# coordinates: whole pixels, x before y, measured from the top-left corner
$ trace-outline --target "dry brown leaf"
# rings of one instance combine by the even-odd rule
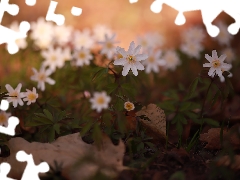
[[[138,116],[144,115],[148,117],[150,120],[150,121],[139,118],[141,123],[146,127],[146,131],[153,136],[154,139],[165,140],[166,138],[166,116],[164,112],[161,108],[154,104],[149,104],[147,107],[145,106],[139,111],[135,114]]]
[[[21,176],[25,168],[26,163],[20,162],[16,160],[16,154],[19,150],[23,150],[30,155],[30,152],[33,156],[35,164],[38,165],[42,160],[48,163],[49,165],[54,166],[54,160],[56,160],[60,165],[61,161],[63,164],[63,168],[62,172],[64,177],[75,180],[77,179],[80,180],[88,178],[94,174],[98,170],[111,177],[117,176],[120,171],[127,168],[122,165],[123,158],[125,150],[125,146],[123,142],[120,141],[118,146],[113,145],[110,139],[106,136],[104,136],[101,151],[95,146],[90,144],[86,144],[79,135],[79,133],[76,133],[65,136],[60,137],[55,141],[51,143],[42,143],[34,142],[30,143],[22,138],[12,138],[7,144],[10,150],[10,156],[6,158],[0,158],[0,162],[8,162],[12,168],[8,176],[14,178],[20,179]],[[79,159],[90,156],[93,160],[93,162],[82,165],[75,168],[74,165]]]
[[[234,162],[231,163],[230,157],[228,156],[224,156],[222,157],[216,162],[217,166],[229,166],[231,169],[236,170],[240,170],[240,155],[235,155],[234,158]]]
[[[220,136],[220,134],[221,128],[212,128],[207,131],[209,132],[200,135],[200,141],[207,142],[207,146],[206,144],[205,148],[210,149],[221,149]],[[231,133],[230,135],[230,131],[235,127],[233,126],[228,132],[225,130],[223,130],[223,141],[229,143],[232,147],[234,149],[240,149],[240,140],[237,136],[236,133]]]

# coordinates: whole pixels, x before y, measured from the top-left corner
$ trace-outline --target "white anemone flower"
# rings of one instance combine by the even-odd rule
[[[72,41],[75,49],[81,49],[82,47],[90,49],[90,47],[91,49],[94,43],[94,40],[90,33],[90,30],[89,29],[85,29],[81,32],[79,31],[75,31],[74,36],[73,34],[73,39]]]
[[[214,51],[213,49],[212,53],[212,57],[207,54],[205,54],[205,58],[210,62],[208,63],[203,64],[203,67],[208,67],[210,68],[208,74],[209,76],[213,77],[217,74],[222,82],[224,81],[224,76],[221,74],[225,71],[229,71],[231,69],[232,65],[230,64],[224,63],[224,61],[226,57],[226,55],[225,54],[220,56],[219,58],[215,49]]]
[[[104,41],[106,33],[108,36],[111,36],[113,33],[111,29],[105,25],[99,24],[97,24],[93,29],[93,39],[94,37],[95,41],[99,42],[97,41]]]
[[[101,91],[103,92],[94,92],[93,94],[93,98],[90,98],[91,106],[92,109],[96,109],[97,112],[101,112],[103,108],[104,109],[107,109],[108,107],[109,102],[111,101],[111,97],[109,95],[108,97],[105,91]]]
[[[40,17],[37,21],[38,22],[32,22],[31,24],[31,28],[32,32],[31,33],[31,37],[34,41],[35,45],[42,49],[48,48],[53,42],[54,32],[53,28],[54,28],[53,24],[51,22],[47,22],[44,17]]]
[[[177,53],[173,50],[170,50],[166,51],[162,58],[165,62],[165,66],[162,66],[166,69],[172,70],[172,71],[176,69],[177,66],[181,64],[180,58],[178,57]]]
[[[41,67],[39,72],[34,68],[32,68],[32,69],[34,73],[34,74],[35,75],[31,76],[31,80],[38,82],[37,88],[41,89],[43,92],[45,89],[45,82],[46,82],[52,85],[55,84],[55,81],[49,77],[52,73],[53,72],[49,69],[45,70],[45,67],[43,66]]]
[[[185,30],[182,34],[182,38],[183,42],[192,42],[192,41],[200,43],[203,41],[206,36],[206,33],[203,32],[205,32],[201,27],[197,26],[192,26],[194,27],[191,27]]]
[[[124,107],[127,111],[131,111],[135,109],[135,107],[133,103],[128,101],[124,103]]]
[[[106,55],[108,59],[112,59],[115,53],[116,49],[115,45],[114,44],[119,42],[114,41],[114,40],[116,36],[116,34],[113,34],[110,38],[106,33],[105,36],[105,41],[102,41],[98,43],[103,45],[102,51],[101,49],[101,54],[105,54]]]
[[[8,97],[7,100],[10,104],[12,102],[15,109],[19,103],[20,106],[24,106],[22,105],[24,104],[21,98],[25,97],[24,93],[22,92],[20,92],[22,87],[22,85],[23,84],[19,83],[16,88],[17,89],[14,89],[8,84],[5,85],[6,89],[7,89],[8,93],[7,95],[12,96],[14,97]]]
[[[234,50],[232,48],[228,47],[224,49],[221,51],[221,54],[226,54],[226,56],[227,56],[225,60],[227,63],[231,63],[235,60],[236,56]]]
[[[11,115],[11,113],[7,113],[3,111],[0,111],[0,125],[3,126],[8,127],[8,120]]]
[[[149,57],[145,54],[139,54],[141,47],[139,44],[135,49],[135,43],[132,41],[130,44],[128,51],[126,51],[122,48],[118,47],[116,48],[117,52],[121,54],[122,56],[122,58],[115,60],[113,64],[116,65],[120,65],[124,66],[123,68],[122,75],[125,76],[127,75],[130,69],[131,69],[134,75],[136,76],[138,75],[138,71],[136,70],[144,70],[144,66],[140,63],[140,61],[145,60]]]
[[[162,59],[161,58],[162,52],[163,51],[159,50],[155,52],[151,47],[148,51],[149,58],[148,56],[147,60],[143,61],[143,65],[147,66],[146,67],[145,71],[146,73],[150,73],[152,71],[156,73],[160,72],[159,71],[159,66],[164,66],[166,64],[164,60]]]
[[[71,37],[73,29],[73,27],[69,26],[61,25],[63,26],[59,26],[55,25],[53,31],[54,29],[54,40],[58,45],[63,46],[69,42],[71,41]]]
[[[200,42],[194,41],[188,41],[188,42],[181,44],[180,48],[182,52],[186,53],[189,57],[193,57],[197,59],[201,58],[200,57],[200,53],[203,49],[203,47]]]
[[[73,54],[74,59],[76,59],[76,62],[74,62],[76,66],[90,65],[88,64],[90,64],[90,60],[92,60],[93,56],[91,54],[90,50],[83,47],[79,50],[75,50],[75,52]]]
[[[43,64],[46,68],[47,66],[54,72],[58,66],[59,69],[60,67],[61,69],[64,65],[65,61],[65,57],[63,56],[62,49],[59,47],[58,46],[55,50],[51,45],[47,50],[42,51],[41,54],[44,57],[45,61],[44,60]]]
[[[28,89],[25,90],[28,92],[25,92],[25,96],[27,96],[22,100],[27,101],[28,101],[27,104],[28,105],[32,104],[30,103],[35,103],[37,98],[38,98],[38,92],[37,94],[36,89],[34,86],[32,91],[31,91]]]

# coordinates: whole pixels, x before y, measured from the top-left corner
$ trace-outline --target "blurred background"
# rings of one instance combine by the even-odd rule
[[[139,2],[130,5],[129,0],[78,0],[57,0],[58,4],[55,13],[64,15],[66,19],[65,22],[66,25],[71,25],[78,29],[91,28],[98,24],[108,25],[117,35],[117,39],[121,42],[119,45],[126,48],[132,40],[135,40],[137,36],[142,35],[147,32],[158,32],[164,36],[167,41],[165,41],[165,47],[171,47],[179,44],[179,33],[190,26],[195,25],[199,25],[205,28],[202,22],[201,11],[195,11],[184,13],[187,22],[182,26],[176,26],[174,22],[178,12],[172,8],[164,4],[162,11],[158,14],[153,13],[150,9],[150,6],[153,0],[139,0]],[[20,11],[17,16],[12,16],[7,13],[4,14],[2,25],[6,26],[15,20],[21,21],[26,20],[30,22],[35,21],[40,17],[45,17],[47,13],[50,2],[50,0],[37,0],[36,5],[32,7],[25,4],[25,0],[10,0],[10,3],[14,3],[19,5]],[[222,12],[213,23],[219,19],[223,20],[228,24],[234,23],[234,20],[226,14]],[[80,16],[76,17],[71,14],[71,10],[72,6],[80,7],[83,11]],[[206,44],[211,47],[211,41]]]

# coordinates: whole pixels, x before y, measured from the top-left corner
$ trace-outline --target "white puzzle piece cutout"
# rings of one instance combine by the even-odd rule
[[[186,21],[185,16],[182,14],[185,12],[198,10],[202,10],[201,11],[203,22],[206,28],[209,35],[213,37],[216,37],[219,33],[220,31],[218,27],[212,24],[212,23],[217,16],[223,11],[225,12],[233,18],[234,18],[235,22],[228,27],[228,30],[230,34],[234,35],[238,33],[240,26],[240,1],[238,0],[180,0],[182,1],[176,0],[155,0],[151,5],[150,9],[155,13],[157,13],[161,12],[162,6],[164,4],[166,4],[171,7],[178,11],[178,14],[175,20],[175,24],[178,25],[183,25]]]
[[[0,133],[6,134],[7,135],[14,136],[15,134],[15,129],[16,127],[19,123],[19,119],[17,117],[13,116],[11,116],[8,120],[8,126],[6,127],[0,125]],[[7,110],[9,106],[9,102],[5,100],[2,100],[0,105],[0,109],[4,111],[6,111]]]
[[[14,179],[7,177],[7,175],[10,171],[11,167],[9,163],[4,162],[0,164],[0,180],[17,180],[15,179]]]
[[[131,4],[134,3],[138,2],[138,0],[129,0],[129,1]]]
[[[0,40],[0,44],[7,43],[7,49],[10,54],[14,54],[18,52],[19,49],[16,43],[16,40],[19,39],[27,37],[27,33],[30,29],[30,25],[28,22],[24,21],[20,23],[19,30],[21,31],[17,32],[5,27],[0,24]],[[15,4],[9,4],[9,0],[1,0],[0,5],[0,23],[2,22],[2,19],[5,12],[7,12],[12,15],[14,16],[18,14],[19,10],[19,7]]]
[[[46,16],[46,20],[48,21],[52,21],[56,23],[56,24],[60,26],[61,25],[63,25],[65,21],[65,17],[63,15],[59,14],[55,14],[55,10],[57,6],[58,2],[54,1],[51,0],[48,11]]]
[[[48,11],[46,16],[46,20],[48,21],[52,21],[56,23],[56,24],[60,26],[61,25],[63,25],[65,21],[65,17],[63,15],[59,14],[55,14],[55,12],[58,2],[54,1],[51,0]],[[74,6],[71,9],[71,14],[75,16],[80,16],[82,13],[82,9]]]
[[[29,6],[34,6],[36,4],[36,0],[25,0],[25,3]]]
[[[18,151],[16,155],[16,159],[20,162],[27,162],[27,164],[23,173],[21,180],[40,180],[39,176],[37,175],[40,173],[44,173],[48,172],[50,168],[49,167],[48,163],[44,162],[42,162],[38,165],[35,165],[32,154],[28,154],[24,152],[26,151]]]

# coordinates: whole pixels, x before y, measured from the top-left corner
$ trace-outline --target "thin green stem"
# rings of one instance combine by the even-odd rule
[[[203,116],[204,108],[208,94],[210,90],[210,88],[214,80],[215,79],[211,78],[211,81],[208,87],[206,95],[203,102],[200,114],[201,120],[202,121],[201,124],[199,134],[201,133],[204,121],[203,123]]]

